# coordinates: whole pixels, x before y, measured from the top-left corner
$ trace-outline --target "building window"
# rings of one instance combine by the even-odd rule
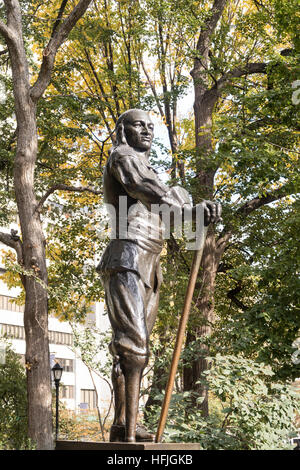
[[[71,346],[73,342],[73,335],[69,333],[60,332],[56,331],[49,331],[49,339],[50,343],[54,344],[58,344],[67,345]]]
[[[74,386],[72,385],[64,385],[62,384],[60,388],[60,398],[67,399],[74,399]]]
[[[85,405],[87,406],[82,406],[80,407],[85,408],[91,410],[96,408],[96,394],[95,390],[91,389],[81,389],[81,404],[79,405]]]
[[[73,359],[57,358],[55,358],[55,362],[56,360],[64,370],[64,372],[74,372],[74,363]]]
[[[0,310],[4,310],[16,312],[24,312],[24,305],[19,305],[14,301],[17,300],[13,297],[8,296],[0,295]]]
[[[23,326],[6,324],[1,324],[0,327],[1,334],[6,336],[10,338],[19,339],[25,340],[25,330]]]
[[[5,324],[0,324],[0,331],[2,335],[6,335],[7,337],[16,339],[20,339],[25,340],[25,331],[24,326]],[[58,344],[71,346],[73,341],[73,335],[69,333],[60,332],[56,331],[49,331],[49,342],[53,344]]]

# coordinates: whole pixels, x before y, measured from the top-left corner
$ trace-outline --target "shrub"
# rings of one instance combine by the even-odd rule
[[[5,361],[0,364],[0,448],[5,450],[20,449],[28,449],[33,447],[27,437],[27,404],[26,377],[24,369],[20,362],[18,355],[11,349],[11,345],[5,340],[6,352]]]
[[[210,393],[210,414],[208,418],[203,418],[200,411],[193,406],[190,392],[177,393],[173,394],[164,436],[166,441],[181,442],[199,442],[203,449],[258,450],[270,450],[293,449],[288,440],[297,433],[296,424],[296,416],[300,406],[300,397],[290,384],[273,383],[270,379],[273,373],[270,367],[252,360],[234,356],[223,356],[217,355],[212,361],[210,369],[205,372],[205,382],[209,385]],[[155,429],[161,407],[153,407],[151,419],[152,428]],[[163,399],[161,394],[157,399]]]

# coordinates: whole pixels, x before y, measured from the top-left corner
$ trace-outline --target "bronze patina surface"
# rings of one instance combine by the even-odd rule
[[[112,377],[115,399],[115,415],[110,435],[110,441],[142,442],[153,441],[155,436],[137,423],[138,406],[141,376],[149,358],[149,339],[157,314],[159,298],[159,291],[162,280],[160,265],[160,255],[163,245],[163,225],[160,215],[152,212],[151,208],[153,204],[165,205],[175,208],[182,213],[184,209],[192,209],[188,193],[183,188],[176,186],[171,188],[162,182],[148,161],[153,138],[154,126],[149,114],[141,110],[133,109],[123,113],[117,121],[116,130],[116,142],[112,149],[104,171],[104,196],[115,222],[114,230],[110,241],[97,268],[105,288],[105,296],[108,313],[113,332],[110,350],[114,358]],[[207,223],[217,220],[217,205],[208,201],[204,201]],[[126,217],[124,217],[124,204],[126,204]]]

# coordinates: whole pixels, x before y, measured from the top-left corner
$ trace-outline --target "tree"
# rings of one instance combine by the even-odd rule
[[[26,294],[24,318],[26,341],[26,356],[28,407],[28,435],[36,443],[38,449],[53,449],[51,410],[51,385],[49,360],[47,274],[45,251],[45,239],[39,214],[34,175],[37,157],[38,139],[36,114],[38,102],[49,85],[56,55],[59,48],[88,7],[92,0],[80,0],[64,19],[61,17],[67,2],[62,3],[48,43],[44,51],[41,66],[37,77],[31,77],[23,36],[21,5],[17,0],[5,0],[6,22],[0,21],[0,32],[8,48],[12,73],[15,111],[17,126],[17,144],[14,162],[14,188],[20,221],[22,238],[1,233],[0,240],[17,252],[18,260],[23,269],[22,280]],[[25,2],[25,12],[27,7]]]
[[[184,369],[184,390],[192,390],[204,397],[201,406],[204,414],[208,415],[208,390],[199,382],[202,372],[209,367],[206,358],[209,354],[207,337],[211,334],[216,318],[214,304],[216,278],[224,252],[233,238],[241,236],[241,229],[257,210],[261,211],[268,205],[297,192],[297,176],[293,163],[298,155],[295,151],[297,126],[295,108],[291,102],[292,95],[291,84],[296,77],[295,72],[297,39],[295,35],[294,16],[289,13],[297,6],[293,3],[271,1],[263,4],[256,2],[233,2],[226,0],[216,0],[212,2],[191,2],[183,8],[182,2],[146,2],[154,23],[160,32],[159,39],[170,53],[173,45],[184,44],[182,60],[186,66],[192,65],[191,75],[194,93],[194,127],[190,124],[187,142],[176,150],[178,157],[185,162],[185,184],[192,194],[195,204],[200,198],[211,199],[217,196],[223,205],[223,227],[210,228],[204,250],[199,277],[196,306],[187,337],[187,349],[201,338],[202,354],[198,349],[195,360]],[[176,108],[176,99],[171,100],[162,83],[163,92],[159,100]],[[164,63],[164,56],[158,56],[158,63]],[[233,203],[233,194],[238,198],[239,204]],[[168,56],[168,62],[175,62],[174,57]],[[154,98],[160,94],[152,88]],[[182,24],[186,27],[183,41]],[[287,15],[291,19],[282,21]]]
[[[259,188],[256,171],[252,171],[252,178],[247,175],[243,180],[244,185],[240,194],[244,198],[237,210],[229,214],[224,211],[225,226],[221,234],[217,236],[211,228],[204,251],[200,281],[203,291],[197,306],[202,314],[203,321],[188,338],[188,342],[198,336],[209,335],[215,320],[214,305],[214,290],[216,274],[225,249],[236,230],[236,220],[243,225],[254,211],[297,191],[296,186],[297,177],[295,172],[287,170],[283,173],[275,175],[265,166],[265,173],[263,177],[260,168],[266,158],[271,159],[280,155],[287,163],[292,158],[287,150],[279,146],[275,152],[271,145],[277,146],[277,138],[283,133],[288,121],[285,115],[279,126],[269,135],[266,122],[276,113],[270,102],[265,103],[267,110],[259,116],[248,107],[248,116],[243,115],[252,94],[251,77],[258,74],[267,75],[266,86],[266,98],[270,100],[270,89],[274,97],[277,89],[277,96],[283,92],[276,88],[282,84],[278,71],[281,67],[281,72],[291,83],[293,75],[293,57],[289,68],[281,57],[293,56],[293,49],[285,49],[286,54],[274,54],[265,37],[262,39],[267,43],[256,49],[255,39],[244,61],[241,54],[234,58],[234,68],[223,59],[221,50],[216,48],[220,36],[233,20],[234,8],[231,3],[223,0],[215,0],[199,34],[196,49],[196,55],[192,72],[195,95],[195,104],[194,102],[196,150],[198,154],[196,169],[203,198],[212,198],[214,193],[214,181],[217,171],[222,167],[221,158],[225,156],[222,152],[214,151],[213,138],[213,120],[220,98],[237,86],[237,79],[242,78],[244,97],[242,102],[241,133],[247,135],[236,146],[232,140],[230,151],[236,165],[245,168],[246,153],[251,152],[257,159],[253,162],[255,170],[259,170],[260,178],[264,179],[264,187]],[[241,28],[242,32],[246,32],[250,20],[254,21],[252,27],[258,26],[257,37],[261,34],[261,22],[268,22],[266,15],[271,14],[276,21],[276,11],[272,10],[278,6],[277,2],[268,4],[265,10],[254,2],[256,11],[252,10],[249,3],[249,18],[237,15],[236,29]],[[208,414],[207,391],[196,385],[197,379],[208,366],[205,357],[195,361],[191,371],[185,375],[186,389],[196,389],[206,398],[201,406],[205,414]],[[256,135],[247,133],[255,127],[255,123],[259,126],[262,146],[258,147]],[[291,154],[295,141],[294,136],[288,136],[287,141]],[[289,119],[291,127],[295,129],[295,121]],[[219,32],[216,27],[220,21]],[[267,56],[271,56],[268,63]]]

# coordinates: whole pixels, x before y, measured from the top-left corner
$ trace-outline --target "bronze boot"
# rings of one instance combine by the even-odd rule
[[[137,424],[136,428],[136,432],[135,436],[136,442],[154,442],[155,440],[155,434],[152,433],[147,430],[144,425],[138,424]],[[125,425],[112,425],[110,431],[110,442],[124,442],[125,440]]]

